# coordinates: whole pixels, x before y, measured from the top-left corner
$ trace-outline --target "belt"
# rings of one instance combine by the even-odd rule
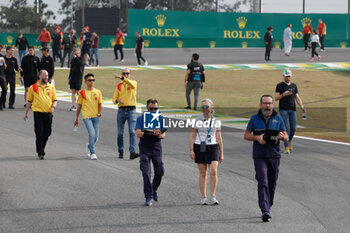
[[[136,108],[136,106],[122,106],[118,108],[125,111],[129,111],[137,109]]]

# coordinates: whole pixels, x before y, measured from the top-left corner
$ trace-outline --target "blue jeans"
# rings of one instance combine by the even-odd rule
[[[124,128],[126,120],[128,121],[129,135],[129,144],[130,142],[129,149],[130,153],[135,152],[136,148],[136,135],[135,131],[136,123],[136,110],[124,111],[126,110],[120,109],[119,108],[117,115],[117,124],[118,134],[117,140],[118,146],[118,152],[124,152],[124,137],[123,139],[124,133]]]
[[[95,144],[98,140],[99,134],[99,124],[100,118],[98,117],[94,117],[96,118],[87,118],[83,119],[83,120],[88,131],[89,137],[89,143],[88,147],[90,151],[91,154],[95,154]]]
[[[91,65],[93,58],[94,53],[95,54],[96,64],[95,62],[96,66],[99,64],[98,53],[98,48],[90,48],[90,59],[89,64]]]
[[[23,57],[27,55],[27,50],[18,50],[19,56],[19,60],[20,64],[19,65],[21,64],[22,60]]]
[[[279,110],[281,116],[284,122],[289,138],[289,142],[286,142],[285,141],[285,146],[288,146],[289,143],[293,138],[296,131],[296,127],[297,121],[296,111],[290,110]]]

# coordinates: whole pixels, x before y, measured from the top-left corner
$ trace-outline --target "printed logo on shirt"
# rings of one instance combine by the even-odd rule
[[[161,124],[159,116],[161,116],[161,113],[160,115],[159,110],[155,111],[157,112],[144,112],[144,117],[143,128],[146,129],[159,129],[161,128]]]

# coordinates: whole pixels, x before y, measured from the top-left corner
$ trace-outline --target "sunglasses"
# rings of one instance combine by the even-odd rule
[[[91,82],[95,82],[95,79],[89,79],[86,81]]]
[[[207,108],[209,108],[209,105],[202,105],[201,107],[202,109]]]
[[[157,111],[159,109],[157,108],[150,108],[149,107],[150,111]]]
[[[122,75],[128,75],[131,74],[126,72],[124,73],[123,71]]]

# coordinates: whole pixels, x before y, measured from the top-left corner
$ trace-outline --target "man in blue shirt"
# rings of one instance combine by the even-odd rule
[[[279,144],[279,140],[288,141],[288,135],[283,121],[281,117],[273,108],[273,99],[271,95],[263,95],[260,99],[260,108],[259,112],[251,117],[244,135],[244,140],[253,141],[253,156],[257,182],[258,182],[258,198],[259,206],[262,212],[262,220],[266,222],[270,221],[271,217],[270,211],[273,201],[278,177],[280,160],[281,156]]]
[[[153,99],[149,99],[147,102],[147,112],[137,118],[136,125],[136,136],[141,139],[139,143],[140,157],[140,168],[143,175],[144,186],[145,206],[152,206],[152,198],[156,201],[158,201],[158,195],[157,190],[160,185],[162,177],[164,173],[164,168],[162,158],[162,152],[161,139],[164,139],[166,134],[166,129],[164,123],[164,118],[160,114],[158,110],[158,104],[157,100]],[[152,161],[154,168],[154,177],[151,183],[151,167],[150,162]]]

